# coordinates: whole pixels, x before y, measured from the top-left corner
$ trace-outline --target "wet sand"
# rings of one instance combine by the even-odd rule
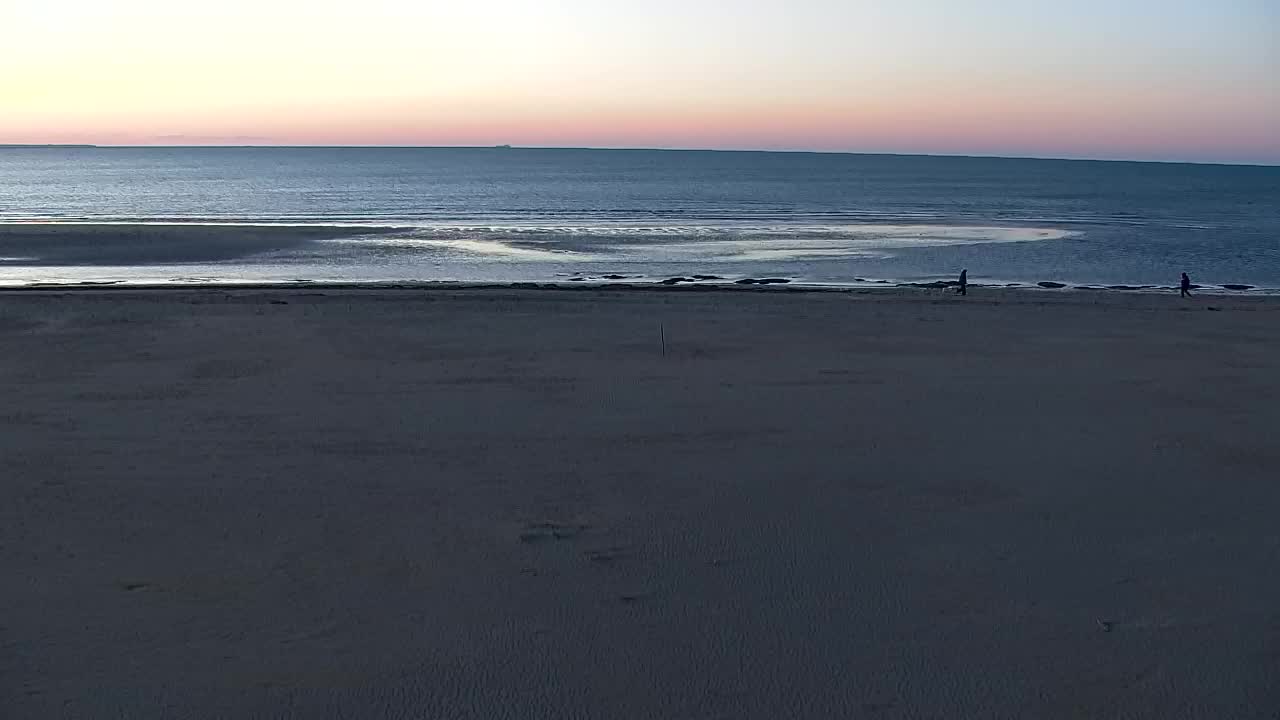
[[[297,288],[0,292],[0,685],[0,717],[867,718],[1272,718],[1280,707],[1280,300],[1069,292],[832,292]]]
[[[217,263],[299,248],[313,241],[396,232],[393,228],[361,227],[264,225],[127,224],[30,223],[26,224],[0,224],[0,256],[3,266],[48,268],[104,265],[128,267],[190,263]]]

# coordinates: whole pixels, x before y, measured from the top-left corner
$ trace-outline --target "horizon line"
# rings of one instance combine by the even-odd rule
[[[0,143],[0,149],[391,149],[414,150],[539,150],[627,152],[674,152],[845,155],[880,157],[896,157],[1050,161],[1243,167],[1280,168],[1280,160],[1243,162],[1212,160],[1145,159],[1115,157],[1063,157],[1040,155],[1017,155],[837,150],[741,148],[705,148],[604,146],[478,145],[397,145],[375,144],[119,144],[75,143]]]

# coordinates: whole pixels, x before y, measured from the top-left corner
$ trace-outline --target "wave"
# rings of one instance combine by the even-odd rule
[[[950,210],[946,212],[906,208],[873,211],[732,207],[669,208],[577,208],[570,210],[527,208],[491,208],[472,213],[454,208],[320,213],[221,213],[185,214],[41,213],[0,208],[0,224],[37,222],[116,224],[292,225],[397,227],[431,229],[465,228],[474,229],[511,229],[551,231],[568,227],[594,227],[660,231],[689,227],[758,229],[771,226],[855,227],[869,225],[908,225],[985,226],[994,224],[1031,228],[1038,225],[1164,227],[1213,231],[1221,226],[1198,218],[1166,215],[1151,217],[1130,214],[1076,213],[1033,213]]]
[[[1023,227],[867,224],[852,226],[811,225],[687,226],[605,226],[597,225],[437,227],[383,235],[340,237],[323,242],[366,248],[431,251],[488,258],[550,262],[609,260],[635,262],[735,262],[852,257],[890,258],[894,249],[1057,240],[1078,235],[1077,231],[1040,227]]]

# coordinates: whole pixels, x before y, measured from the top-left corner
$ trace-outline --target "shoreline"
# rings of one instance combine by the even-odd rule
[[[886,280],[871,280],[864,284],[809,283],[792,281],[781,283],[752,279],[752,283],[741,284],[735,280],[671,283],[662,280],[624,281],[513,281],[507,282],[386,280],[352,281],[348,282],[301,280],[270,282],[247,280],[243,282],[210,281],[202,282],[175,281],[167,283],[116,281],[86,281],[59,283],[0,284],[0,294],[55,292],[127,292],[254,291],[304,291],[308,289],[334,291],[382,291],[403,292],[527,290],[534,291],[594,291],[692,293],[766,293],[785,294],[818,293],[897,296],[912,295],[928,298],[953,295],[956,283],[948,281],[929,283],[897,283]],[[1171,295],[1177,300],[1178,287],[1169,286],[1115,286],[1109,287],[1065,284],[1061,287],[1045,287],[1032,284],[989,284],[969,283],[970,295],[956,301],[976,301],[984,296],[1000,298],[1019,295],[1030,297],[1167,297]],[[1193,298],[1200,296],[1225,299],[1280,298],[1280,288],[1251,287],[1244,289],[1195,285]]]
[[[912,277],[864,277],[814,280],[794,271],[794,261],[778,261],[775,275],[746,275],[724,261],[643,261],[578,258],[571,253],[532,261],[513,259],[479,260],[484,255],[444,257],[445,267],[437,273],[447,276],[457,270],[479,276],[461,280],[395,277],[418,262],[424,273],[440,267],[441,256],[431,254],[451,247],[447,241],[433,246],[429,238],[421,255],[405,254],[400,264],[385,268],[361,255],[317,255],[325,243],[369,236],[373,250],[380,247],[373,237],[429,232],[429,226],[340,222],[142,221],[0,221],[0,273],[0,289],[95,287],[115,286],[228,287],[305,284],[315,286],[537,286],[551,288],[570,285],[644,288],[655,284],[708,289],[733,285],[770,284],[791,289],[845,291],[886,288],[945,289],[957,285],[951,276],[926,273]],[[1141,282],[1103,283],[1049,277],[1020,279],[996,276],[969,285],[976,290],[1000,289],[1148,293],[1177,292],[1177,286]],[[1193,291],[1209,295],[1280,295],[1280,287],[1234,281],[1193,284]],[[309,278],[305,275],[325,267],[325,260],[333,267],[351,268],[351,279]],[[483,240],[504,251],[518,254],[525,247],[521,243]],[[244,272],[244,280],[219,276],[219,269]],[[831,257],[832,265],[856,261],[856,255]],[[765,263],[751,263],[752,272],[769,269]],[[360,277],[361,271],[374,275],[384,269],[387,277]],[[71,277],[65,281],[47,279],[61,272]],[[343,246],[362,252],[358,239]],[[286,280],[261,277],[294,274]],[[191,277],[181,275],[183,268],[191,268]],[[485,271],[503,277],[483,278]],[[173,273],[169,282],[156,278]],[[708,265],[719,272],[706,274]],[[128,279],[132,272],[144,279]]]

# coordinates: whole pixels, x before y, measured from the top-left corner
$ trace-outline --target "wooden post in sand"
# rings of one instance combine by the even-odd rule
[[[661,354],[664,358],[666,353],[665,336],[665,329],[664,325],[660,322],[660,332]]]

